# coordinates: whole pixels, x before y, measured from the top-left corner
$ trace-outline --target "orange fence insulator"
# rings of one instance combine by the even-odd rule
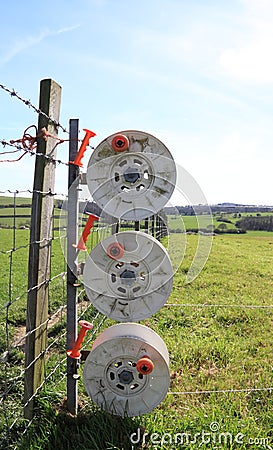
[[[111,144],[113,149],[117,152],[122,152],[128,149],[129,147],[129,140],[125,135],[119,134],[112,139],[112,143]]]
[[[80,167],[83,167],[83,165],[81,161],[84,155],[84,153],[86,150],[86,148],[89,143],[90,138],[96,136],[96,133],[87,129],[83,129],[86,133],[84,138],[81,144],[80,148],[74,161],[70,161],[70,164],[73,164]]]
[[[72,350],[68,350],[67,353],[68,356],[72,358],[79,359],[81,355],[80,350],[85,337],[87,331],[93,329],[93,324],[90,323],[90,322],[83,320],[79,322],[81,329],[80,331],[77,339]]]
[[[124,253],[124,248],[121,243],[116,242],[112,242],[107,248],[107,254],[110,258],[114,259],[118,259],[122,257]]]
[[[80,250],[86,251],[87,250],[86,243],[92,227],[93,227],[95,221],[99,220],[99,217],[93,214],[90,214],[81,236],[79,240],[78,244],[72,245],[76,248]]]
[[[140,374],[145,375],[147,375],[151,373],[154,369],[154,364],[151,359],[147,356],[145,356],[143,357],[137,361],[136,368]]]

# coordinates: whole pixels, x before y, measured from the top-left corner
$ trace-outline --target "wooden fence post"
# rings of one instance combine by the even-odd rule
[[[35,394],[44,381],[45,363],[45,352],[47,340],[48,300],[48,287],[50,276],[50,266],[54,201],[54,196],[47,193],[54,193],[55,177],[55,162],[50,159],[36,155],[32,203],[30,238],[28,278],[28,291],[26,321],[26,330],[27,336],[26,341],[25,362],[24,397],[24,415],[26,419],[32,419],[34,414],[34,400]],[[38,124],[38,133],[44,126],[51,135],[56,136],[58,131],[56,126],[48,117],[58,123],[60,110],[61,88],[57,83],[50,79],[45,79],[40,82],[40,91],[39,108],[44,114],[39,113]],[[37,153],[56,158],[56,141],[49,137],[47,141],[41,135],[37,140]]]
[[[78,243],[78,216],[79,212],[78,203],[78,195],[79,183],[78,179],[79,171],[79,167],[71,164],[69,167],[68,180],[67,220],[67,350],[72,350],[77,336],[77,289],[76,285],[77,279],[77,249],[72,245]],[[67,409],[72,415],[77,415],[78,399],[78,384],[77,379],[78,361],[68,356],[67,359]],[[70,122],[69,160],[74,161],[78,151],[78,143],[79,123],[78,119],[71,119]]]

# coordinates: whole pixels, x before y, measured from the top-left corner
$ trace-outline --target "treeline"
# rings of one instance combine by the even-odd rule
[[[188,206],[190,205],[184,206],[169,206],[164,208],[165,213],[171,215],[178,215],[193,216],[197,214],[208,214],[211,212],[214,214],[238,214],[242,213],[247,214],[264,213],[273,212],[272,206],[259,206],[237,205],[220,204],[218,205],[200,205]]]
[[[270,216],[266,216],[254,217],[250,216],[244,217],[237,221],[236,223],[236,227],[243,230],[268,231],[273,231],[273,217],[272,215]]]
[[[210,214],[211,210],[210,206],[208,205],[196,205],[192,206],[189,205],[185,206],[170,206],[164,207],[164,212],[168,215],[179,215],[192,216],[204,214]]]
[[[176,229],[169,229],[170,234],[171,233],[176,233],[197,234],[203,234],[207,235],[216,234],[237,234],[235,235],[241,234],[245,234],[247,230],[232,228],[215,228],[211,230],[207,228],[188,228],[185,230],[183,230],[179,228]]]
[[[0,203],[0,209],[9,209],[14,208],[14,203],[12,204],[5,204],[1,205]],[[22,204],[24,203],[20,204],[17,205],[16,203],[16,208],[31,208],[31,203]]]

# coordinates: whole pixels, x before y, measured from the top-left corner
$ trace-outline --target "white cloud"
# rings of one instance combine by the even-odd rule
[[[156,130],[153,134],[163,141],[171,152],[177,164],[185,168],[198,183],[209,203],[232,202],[250,204],[264,204],[273,205],[271,168],[272,166],[271,159],[268,155],[268,149],[270,145],[267,141],[263,141],[263,136],[254,132],[252,134],[249,130],[243,130],[239,127],[226,133],[218,133],[207,135],[201,132],[196,136],[189,134],[174,132],[167,130]],[[184,204],[177,192],[173,199],[174,204]]]
[[[193,18],[190,25],[184,23],[179,30],[176,26],[173,31],[142,29],[135,31],[135,45],[134,50],[142,61],[146,58],[149,66],[154,62],[162,73],[166,73],[170,67],[175,67],[174,74],[181,78],[180,67],[187,78],[192,70],[202,76],[209,78],[219,79],[223,76],[246,83],[273,83],[273,60],[271,56],[273,52],[273,0],[239,0],[243,7],[238,4],[236,8],[230,8],[228,17],[222,16],[219,12],[212,17],[208,14],[202,18],[198,16]]]
[[[246,9],[242,17],[242,26],[250,33],[249,42],[247,43],[238,42],[239,45],[224,49],[220,57],[220,67],[224,70],[226,75],[243,82],[248,83],[260,84],[267,83],[273,84],[273,61],[271,57],[273,50],[273,31],[272,27],[273,13],[273,0],[241,0]]]
[[[273,33],[270,29],[270,33],[264,33],[256,38],[250,45],[236,49],[232,48],[225,50],[220,57],[220,66],[231,76],[245,82],[256,83],[273,83],[273,61],[271,57],[273,50]]]
[[[241,2],[246,8],[250,13],[254,13],[260,15],[268,14],[268,10],[272,11],[273,7],[273,1],[271,0],[240,0]]]

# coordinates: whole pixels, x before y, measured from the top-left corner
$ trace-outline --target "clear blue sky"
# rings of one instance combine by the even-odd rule
[[[273,164],[273,0],[67,0],[40,2],[28,0],[22,2],[11,0],[1,5],[0,83],[14,89],[22,96],[38,105],[39,83],[41,79],[52,78],[62,86],[61,123],[66,127],[70,118],[80,118],[80,128],[89,128],[97,133],[91,144],[96,145],[111,133],[126,129],[137,129],[149,132],[162,140],[173,154],[175,161],[192,175],[201,187],[209,203],[228,202],[255,204],[273,204],[272,174]],[[37,114],[0,89],[1,120],[0,125],[0,138],[6,140],[19,138],[26,127],[37,122]],[[33,158],[27,155],[21,162],[1,164],[0,189],[32,189]],[[60,169],[55,190],[64,192],[67,184],[65,169]],[[67,147],[63,144],[58,151],[58,158],[67,160]],[[83,161],[88,162],[89,154]]]

